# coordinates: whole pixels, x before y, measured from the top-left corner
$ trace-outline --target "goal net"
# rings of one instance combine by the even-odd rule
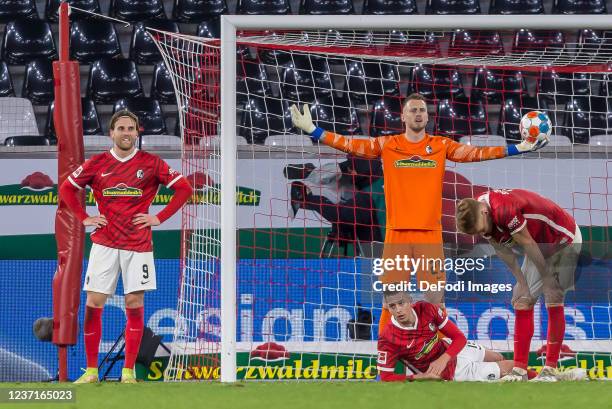
[[[484,243],[456,232],[454,216],[456,200],[494,189],[525,188],[552,199],[574,216],[582,231],[584,250],[577,270],[576,290],[567,294],[565,313],[567,325],[561,364],[587,367],[593,377],[609,376],[612,327],[610,241],[612,190],[612,85],[611,81],[612,31],[569,19],[558,31],[525,29],[509,26],[507,18],[494,32],[490,16],[481,16],[482,28],[472,20],[461,29],[430,28],[406,16],[400,28],[374,31],[353,24],[352,29],[256,30],[255,22],[243,27],[227,24],[223,41],[152,31],[172,77],[178,99],[183,146],[183,173],[188,176],[197,192],[183,214],[183,261],[174,338],[165,374],[165,380],[237,379],[376,379],[376,342],[382,301],[372,269],[372,258],[380,257],[386,219],[381,161],[353,157],[315,142],[292,127],[289,106],[308,104],[317,127],[353,138],[373,138],[403,132],[401,101],[415,91],[427,98],[429,114],[428,132],[472,145],[495,146],[520,142],[519,123],[522,114],[535,109],[547,113],[554,125],[550,145],[536,154],[479,163],[447,163],[443,187],[442,224],[446,257],[456,261],[470,257],[483,259],[484,271],[464,270],[457,261],[447,273],[448,283],[472,282],[474,290],[446,291],[448,313],[469,339],[500,351],[512,351],[514,314],[510,304],[511,292],[497,290],[489,284],[514,284],[511,273]],[[543,364],[538,350],[546,341],[547,309],[541,302],[535,309],[536,322],[530,364]],[[332,26],[325,18],[320,27]]]

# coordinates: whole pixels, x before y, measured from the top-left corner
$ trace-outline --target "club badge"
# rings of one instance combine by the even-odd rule
[[[427,154],[431,154],[433,151],[432,147],[429,145],[427,145],[425,149]]]
[[[141,169],[139,169],[136,174],[136,177],[139,179],[143,179],[144,175],[144,171]]]

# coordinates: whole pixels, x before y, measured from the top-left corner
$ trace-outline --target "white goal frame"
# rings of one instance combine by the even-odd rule
[[[236,206],[222,205],[235,202],[237,156],[236,119],[235,111],[236,103],[236,51],[238,30],[325,30],[329,29],[342,30],[378,30],[387,31],[391,29],[422,31],[462,29],[471,30],[504,30],[515,29],[564,30],[576,30],[587,28],[598,30],[612,30],[612,18],[608,15],[588,15],[588,20],[582,15],[448,15],[441,16],[431,15],[332,15],[314,16],[292,15],[275,16],[269,15],[248,16],[244,15],[221,15],[221,22],[221,112],[221,233],[221,382],[236,382],[236,311]]]

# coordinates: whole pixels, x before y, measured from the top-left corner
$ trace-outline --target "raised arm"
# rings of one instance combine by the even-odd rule
[[[372,159],[380,157],[383,145],[386,140],[385,137],[362,139],[357,139],[347,138],[341,135],[325,131],[321,128],[316,127],[312,121],[309,106],[305,103],[302,114],[296,105],[292,105],[290,108],[293,125],[309,135],[313,141],[320,141],[327,145],[344,152],[365,158]]]
[[[508,156],[512,156],[538,150],[548,144],[548,140],[542,140],[531,143],[524,141],[519,144],[514,145],[490,147],[480,147],[462,144],[447,138],[444,139],[447,146],[447,159],[456,162],[475,162],[502,158]]]

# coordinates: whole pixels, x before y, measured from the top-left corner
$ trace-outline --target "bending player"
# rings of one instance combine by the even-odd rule
[[[476,199],[464,199],[459,202],[456,211],[457,228],[460,232],[485,237],[495,249],[497,254],[509,268],[517,282],[513,289],[512,304],[515,310],[514,355],[515,367],[510,375],[503,380],[510,381],[527,380],[527,366],[531,340],[534,332],[534,314],[533,307],[543,293],[548,312],[548,330],[546,350],[546,364],[535,380],[542,381],[573,380],[582,379],[585,375],[581,369],[561,372],[556,370],[565,331],[564,292],[573,288],[575,270],[581,249],[582,239],[580,229],[572,217],[555,203],[533,192],[521,189],[506,190],[495,190],[482,194]],[[511,247],[516,244],[524,250],[525,257],[521,267]]]
[[[416,259],[423,257],[440,261],[415,271],[390,270],[384,273],[382,281],[388,283],[410,281],[410,275],[416,273],[417,281],[434,284],[445,281],[445,273],[442,269],[444,259],[441,218],[442,212],[442,190],[446,159],[457,162],[473,162],[500,158],[536,150],[545,145],[547,141],[531,145],[526,142],[517,145],[493,147],[477,147],[458,143],[448,138],[430,135],[425,132],[428,119],[427,107],[423,95],[413,94],[406,98],[402,106],[401,118],[405,125],[405,133],[366,139],[351,139],[316,127],[313,123],[308,105],[304,106],[303,114],[294,104],[290,109],[294,126],[309,134],[314,141],[318,141],[347,153],[366,158],[382,158],[384,178],[386,210],[386,232],[383,258],[394,259],[398,256]],[[443,306],[443,291],[425,291],[425,300]],[[383,308],[379,324],[379,335],[391,316],[387,309]]]
[[[120,111],[113,115],[110,121],[110,136],[114,144],[110,151],[93,156],[73,172],[60,188],[60,198],[82,222],[84,226],[92,226],[96,229],[91,234],[92,246],[84,286],[87,296],[84,326],[84,336],[87,364],[86,372],[74,383],[87,383],[98,382],[98,354],[102,331],[101,313],[108,296],[114,294],[120,270],[122,275],[127,321],[125,332],[125,362],[121,378],[122,383],[135,383],[134,368],[144,326],[144,291],[156,290],[156,277],[152,249],[152,237],[151,226],[160,225],[182,207],[192,193],[191,185],[180,173],[172,169],[159,157],[137,149],[135,143],[138,137],[139,120],[132,112]],[[156,194],[161,183],[174,190],[174,196],[163,210],[156,215],[148,215],[148,209]],[[100,214],[95,216],[89,216],[78,202],[78,194],[87,185],[91,186]]]
[[[392,316],[391,320],[379,335],[377,365],[382,381],[430,380],[481,381],[497,380],[511,372],[514,361],[504,359],[502,355],[471,342],[467,342],[465,336],[453,322],[449,320],[444,310],[428,302],[411,303],[411,297],[406,292],[385,292],[384,296],[386,304]],[[413,375],[395,374],[395,367],[398,361],[402,362],[414,373]],[[450,344],[438,337],[438,331],[450,339]]]

